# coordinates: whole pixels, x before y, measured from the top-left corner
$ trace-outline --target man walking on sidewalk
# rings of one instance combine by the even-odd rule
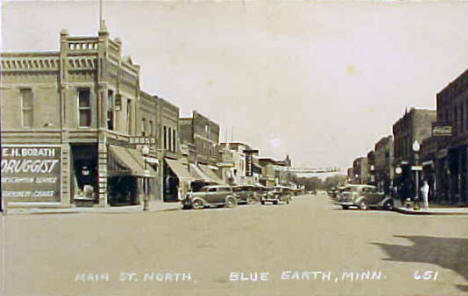
[[[421,194],[423,199],[424,205],[424,206],[427,210],[429,208],[429,204],[428,200],[429,196],[429,186],[427,180],[425,180],[423,186],[421,188]]]

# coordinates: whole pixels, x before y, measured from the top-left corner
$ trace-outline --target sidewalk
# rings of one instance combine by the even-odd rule
[[[417,209],[419,210],[414,210],[412,207],[408,208],[404,207],[399,201],[395,202],[394,211],[404,214],[415,215],[468,215],[468,207],[446,206],[441,206],[429,204],[429,209],[423,208]]]
[[[6,210],[6,215],[18,215],[41,214],[62,214],[85,213],[96,213],[115,214],[122,213],[143,212],[143,205],[127,206],[116,206],[103,208],[97,207],[82,207],[60,208],[10,208]],[[181,204],[177,202],[150,201],[149,206],[149,210],[144,212],[173,211],[181,209]]]

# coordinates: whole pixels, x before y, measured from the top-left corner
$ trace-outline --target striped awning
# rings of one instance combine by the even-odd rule
[[[187,163],[184,163],[178,160],[170,159],[166,158],[165,160],[168,165],[170,168],[180,181],[190,181],[194,180],[193,176],[191,174],[188,170],[188,166]]]
[[[108,149],[110,156],[110,164],[108,173],[110,176],[115,175],[122,175],[126,174],[139,177],[146,177],[155,178],[157,175],[151,165],[145,163],[145,160],[142,155],[138,150],[130,148],[119,146],[113,145],[109,145]],[[111,165],[114,161],[118,165],[116,166]],[[120,167],[123,169],[114,169],[114,167]]]

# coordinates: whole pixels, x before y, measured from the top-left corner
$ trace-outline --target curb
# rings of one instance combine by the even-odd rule
[[[394,208],[393,210],[396,212],[403,214],[410,215],[468,215],[468,211],[464,212],[430,212],[422,210],[407,210],[403,208]]]
[[[181,209],[181,207],[170,207],[166,208],[160,208],[152,209],[145,211],[141,208],[130,209],[124,210],[98,210],[94,211],[85,207],[86,210],[78,210],[75,208],[53,209],[55,210],[45,209],[31,208],[26,210],[22,209],[12,209],[5,211],[2,213],[4,216],[23,215],[45,215],[68,214],[117,214],[140,213],[162,212],[169,211],[177,211]]]

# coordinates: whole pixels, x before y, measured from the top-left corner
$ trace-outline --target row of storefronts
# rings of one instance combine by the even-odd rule
[[[8,207],[99,207],[141,204],[145,201],[177,201],[188,192],[209,184],[224,184],[235,185],[250,184],[277,185],[280,181],[273,168],[273,182],[267,181],[263,175],[270,175],[271,164],[262,165],[257,151],[242,143],[219,143],[219,125],[195,110],[191,117],[180,118],[179,108],[163,98],[145,93],[140,87],[140,66],[133,63],[131,58],[122,56],[122,42],[118,39],[111,39],[103,22],[97,36],[92,37],[70,36],[65,30],[60,33],[60,49],[55,52],[18,52],[1,54],[1,139],[2,205]],[[279,161],[274,163],[275,169],[291,164]]]
[[[368,166],[369,175],[360,174],[361,170],[355,167],[358,160],[362,162],[361,158],[355,160],[353,169],[348,171],[355,175],[354,178],[366,183],[377,185],[381,189],[402,199],[415,198],[418,194],[418,188],[426,181],[429,185],[429,198],[431,202],[442,204],[463,205],[468,205],[468,156],[468,70],[466,70],[437,94],[437,110],[414,109],[406,110],[404,115],[393,125],[393,135],[382,138],[375,146],[375,162]],[[371,182],[370,177],[373,173],[376,182]],[[352,176],[348,179],[353,181]]]

